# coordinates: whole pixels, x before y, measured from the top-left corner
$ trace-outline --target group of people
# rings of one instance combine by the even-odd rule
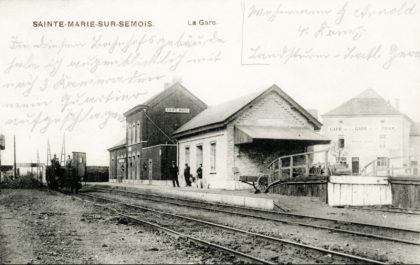
[[[187,187],[193,185],[191,184],[195,184],[198,188],[204,188],[203,177],[203,173],[202,164],[200,164],[196,171],[196,177],[194,177],[191,173],[191,169],[187,162],[185,165],[184,172],[184,176],[186,184]],[[170,176],[172,180],[174,188],[175,187],[180,187],[179,185],[178,176],[179,170],[174,160],[172,163],[170,169]]]
[[[57,157],[55,153],[51,161],[51,165],[53,169],[57,172],[58,172],[58,171],[61,167],[60,163],[57,158]],[[72,160],[69,154],[68,157],[66,161],[66,167],[70,168],[72,165]]]

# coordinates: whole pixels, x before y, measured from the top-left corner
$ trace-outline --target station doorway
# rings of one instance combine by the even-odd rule
[[[359,173],[360,168],[359,163],[359,157],[352,157],[352,174],[354,175],[358,175]]]

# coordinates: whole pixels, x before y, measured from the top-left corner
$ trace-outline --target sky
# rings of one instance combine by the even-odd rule
[[[40,161],[45,164],[48,140],[53,154],[60,154],[64,134],[66,141],[66,152],[76,151],[87,152],[87,165],[108,165],[109,156],[107,150],[125,136],[124,112],[162,90],[165,84],[180,80],[185,87],[209,105],[214,105],[276,84],[305,108],[316,109],[322,115],[368,88],[372,88],[392,103],[399,98],[400,110],[415,121],[420,121],[420,112],[417,106],[420,95],[420,6],[418,1],[338,1],[334,0],[306,1],[204,0],[106,1],[17,1],[1,0],[0,5],[0,26],[2,34],[0,41],[0,133],[6,136],[6,150],[2,151],[2,164],[11,164],[13,160],[13,136],[16,136],[17,162],[36,162],[39,151]]]

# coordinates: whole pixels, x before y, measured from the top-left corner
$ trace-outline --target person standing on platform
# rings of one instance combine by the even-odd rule
[[[190,176],[191,178],[190,168],[188,164],[186,162],[184,172],[184,177],[186,182],[186,186],[191,186],[191,181]]]
[[[198,187],[202,189],[204,188],[203,181],[203,173],[202,164],[200,164],[200,165],[196,171],[197,175],[197,183]]]
[[[178,173],[179,171],[177,166],[175,162],[176,161],[172,161],[172,164],[169,170],[170,176],[172,180],[174,188],[175,187],[179,187],[178,177]],[[176,186],[175,185],[176,183]]]

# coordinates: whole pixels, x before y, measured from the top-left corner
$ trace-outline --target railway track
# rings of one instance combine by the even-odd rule
[[[220,212],[228,214],[254,218],[283,223],[285,224],[308,227],[316,229],[321,229],[339,233],[344,233],[362,237],[370,238],[411,245],[420,246],[420,231],[415,230],[376,225],[358,222],[350,222],[327,218],[323,218],[310,216],[256,209],[252,209],[244,207],[225,205],[213,203],[203,202],[195,200],[185,199],[148,194],[146,195],[133,192],[95,188],[91,191],[108,192],[115,192],[114,193],[150,201],[158,202],[162,202],[174,205],[204,210]]]
[[[364,257],[331,250],[292,241],[262,234],[248,231],[199,219],[172,213],[132,204],[91,194],[78,194],[83,198],[87,198],[94,201],[96,205],[112,211],[133,221],[148,225],[165,232],[179,236],[185,237],[197,243],[211,247],[225,252],[252,263],[276,264],[261,257],[257,257],[256,253],[260,253],[261,249],[260,247],[267,248],[277,255],[282,254],[276,258],[284,258],[283,253],[290,255],[291,251],[293,257],[304,255],[301,259],[299,263],[308,262],[307,258],[312,258],[316,261],[326,264],[325,255],[330,258],[334,257],[335,260],[328,260],[337,263],[353,263],[388,264],[384,262]],[[108,204],[116,205],[129,209],[135,210],[135,213],[131,212],[129,214],[118,211],[111,207],[102,204],[97,204],[98,201]],[[215,234],[227,241],[228,247],[224,246],[219,243],[210,242]],[[205,240],[190,234],[199,235],[204,236]],[[179,230],[188,231],[188,234],[179,232]],[[305,249],[304,254],[296,249]],[[242,235],[238,240],[238,234]],[[239,248],[243,251],[235,250]],[[149,214],[145,215],[146,211]],[[171,216],[171,219],[166,218]],[[195,225],[200,223],[200,226]],[[250,248],[246,249],[247,245]]]
[[[399,208],[395,208],[391,207],[392,208],[387,208],[383,209],[379,208],[359,207],[350,207],[350,209],[360,210],[367,211],[374,211],[388,213],[404,214],[411,215],[420,215],[420,210],[404,210]]]
[[[221,245],[217,244],[191,236],[185,234],[166,227],[162,226],[157,223],[144,220],[132,215],[121,212],[111,207],[92,202],[94,205],[109,211],[132,222],[147,226],[148,226],[159,231],[164,232],[170,235],[184,238],[198,245],[211,248],[228,254],[233,256],[241,261],[250,263],[255,264],[275,264],[275,263],[237,251],[233,249],[228,248]],[[96,196],[95,200],[104,200]],[[81,196],[85,196],[94,197],[91,195],[86,195],[86,194]],[[85,201],[83,198],[81,200]]]

